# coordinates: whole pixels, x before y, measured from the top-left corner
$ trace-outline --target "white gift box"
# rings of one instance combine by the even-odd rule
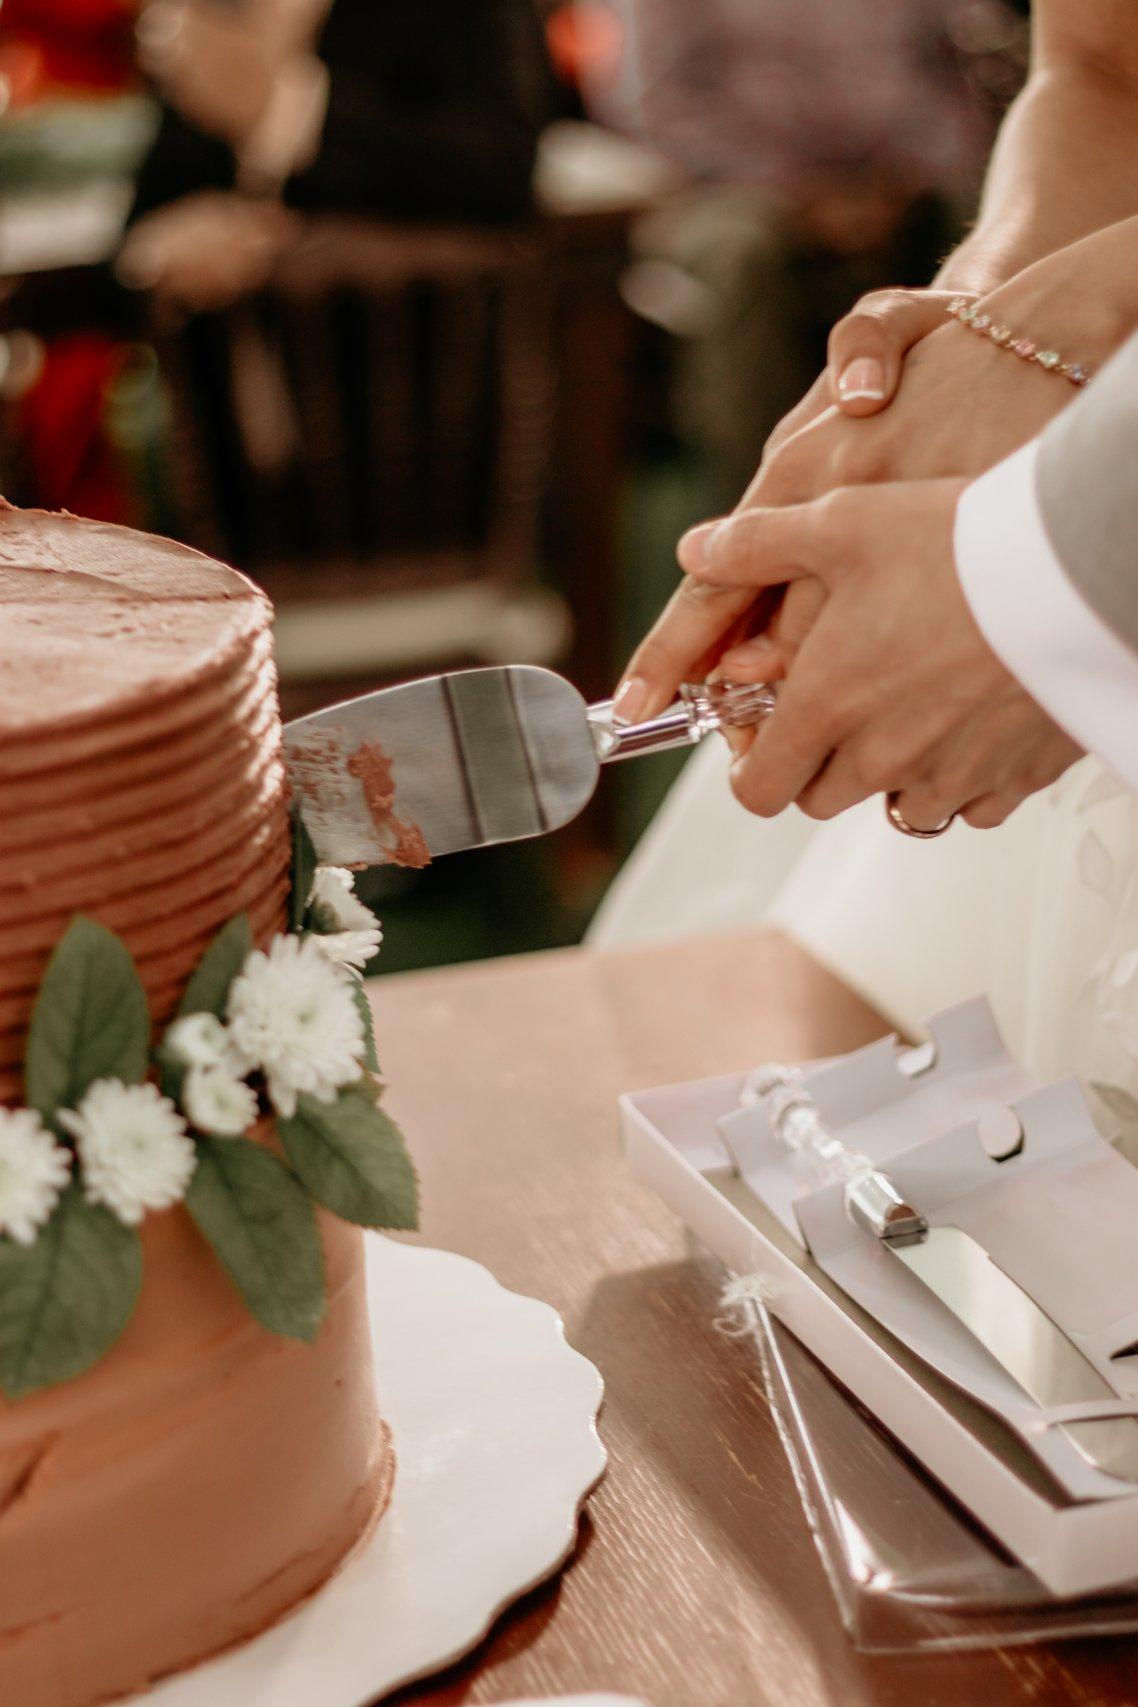
[[[808,1254],[803,1226],[834,1244],[833,1188],[811,1189],[796,1158],[764,1144],[759,1128],[739,1112],[745,1074],[629,1094],[620,1100],[624,1140],[633,1168],[737,1274],[759,1273],[771,1284],[771,1310],[967,1509],[1056,1595],[1072,1598],[1138,1580],[1138,1490],[1087,1468],[1052,1434],[1040,1459],[998,1414],[1002,1396],[975,1383],[986,1403],[977,1402],[856,1303]],[[1118,1363],[1138,1312],[1138,1174],[1095,1135],[1073,1082],[1043,1088],[1005,1055],[984,1000],[964,1004],[930,1022],[932,1065],[918,1073],[898,1071],[916,1058],[891,1038],[814,1071],[806,1081],[828,1124],[849,1144],[905,1178],[922,1208],[946,1166],[958,1166],[974,1189],[985,1162],[964,1130],[985,1110],[1016,1108],[1025,1128],[1021,1152],[996,1175],[1001,1212],[984,1222],[989,1250],[1003,1236],[1031,1253],[1030,1213],[1048,1215],[1055,1243],[1040,1238],[1039,1284],[1028,1287],[1122,1394],[1135,1390],[1134,1358]],[[961,1380],[960,1345],[946,1332],[943,1367]],[[1061,1216],[1068,1201],[1074,1204],[1072,1237],[1064,1239]],[[1047,1296],[1047,1266],[1054,1268],[1052,1294]],[[1096,1239],[1082,1251],[1090,1227]],[[1014,1420],[1014,1396],[1004,1414]],[[1048,1250],[1063,1258],[1048,1265]]]

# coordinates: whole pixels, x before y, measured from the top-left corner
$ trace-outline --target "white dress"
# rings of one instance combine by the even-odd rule
[[[999,830],[975,831],[961,823],[935,842],[908,839],[889,826],[877,798],[822,826],[792,811],[771,822],[753,818],[736,805],[727,786],[724,744],[714,741],[692,759],[598,915],[590,940],[605,944],[767,923],[788,933],[895,1024],[912,1033],[929,1013],[981,991],[988,994],[1009,1050],[1047,1080],[1074,1071],[1089,1088],[1104,1131],[1138,1139],[1138,797],[1094,758],[1076,764],[1053,788],[1027,801]]]

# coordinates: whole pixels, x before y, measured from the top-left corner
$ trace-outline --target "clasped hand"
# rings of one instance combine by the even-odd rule
[[[949,292],[891,292],[869,299],[832,334],[829,370],[771,439],[756,477],[734,515],[694,529],[679,543],[682,585],[627,667],[617,710],[630,719],[654,714],[670,700],[681,680],[712,673],[739,680],[780,682],[778,708],[758,732],[733,736],[732,785],[746,808],[768,817],[794,801],[814,817],[828,818],[874,793],[895,793],[907,822],[928,829],[956,812],[982,828],[1000,823],[1027,795],[1050,783],[1079,756],[1079,748],[1024,691],[991,650],[970,613],[956,576],[952,538],[956,505],[965,484],[1040,432],[1076,394],[1065,382],[961,327],[944,313]],[[1104,282],[1094,323],[1083,328],[1078,354],[1098,364],[1127,335],[1137,317],[1131,295],[1132,220],[1046,258],[982,300],[991,315],[1069,348],[1060,310],[1089,269]]]

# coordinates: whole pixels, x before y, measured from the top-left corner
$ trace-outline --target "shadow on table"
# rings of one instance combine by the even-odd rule
[[[819,1589],[825,1592],[783,1450],[766,1404],[756,1352],[750,1341],[718,1331],[719,1294],[727,1273],[719,1260],[694,1244],[686,1261],[606,1277],[595,1286],[586,1311],[569,1325],[569,1340],[605,1373],[607,1398],[602,1420],[630,1431],[638,1453],[656,1458],[665,1482],[684,1503],[692,1504],[715,1533],[704,1538],[718,1557],[724,1542],[771,1596],[787,1600],[788,1616],[799,1617],[802,1606],[788,1598],[787,1552],[795,1551],[795,1573],[817,1571]],[[613,1439],[613,1454],[618,1476],[620,1443]]]

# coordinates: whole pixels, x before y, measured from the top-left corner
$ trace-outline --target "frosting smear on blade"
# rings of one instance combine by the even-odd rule
[[[395,812],[396,791],[392,763],[376,741],[364,742],[347,760],[347,770],[360,782],[371,818],[389,852],[390,862],[409,869],[422,869],[430,863],[430,854],[422,831],[413,821],[399,817]]]

